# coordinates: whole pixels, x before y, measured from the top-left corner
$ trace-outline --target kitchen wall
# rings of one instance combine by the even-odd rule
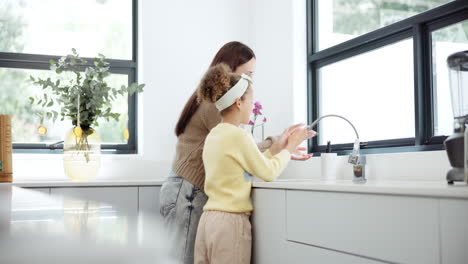
[[[139,81],[146,84],[145,92],[140,96],[139,111],[139,155],[104,155],[100,179],[127,179],[165,176],[170,168],[170,162],[174,154],[176,139],[173,130],[179,114],[186,101],[193,91],[217,50],[226,42],[234,40],[242,41],[253,48],[257,56],[257,71],[255,75],[255,98],[263,103],[268,119],[265,129],[265,135],[279,134],[286,127],[294,123],[306,121],[306,92],[305,1],[263,0],[204,0],[192,1],[186,0],[160,1],[142,0],[139,4]],[[406,180],[410,179],[433,180],[443,180],[449,164],[444,151],[412,153],[368,155],[369,177],[374,178]],[[36,155],[14,154],[14,176],[15,180],[40,179],[64,179],[60,155]],[[318,157],[305,162],[292,162],[282,177],[293,178],[297,177],[306,178],[318,177],[320,166]],[[341,160],[343,174],[351,178],[351,171],[343,156]]]
[[[228,41],[237,40],[248,43],[250,13],[247,0],[205,0],[193,1],[185,0],[163,1],[140,0],[139,8],[139,81],[146,84],[145,91],[139,98],[139,155],[103,155],[100,178],[126,179],[130,178],[163,177],[168,173],[174,152],[176,140],[173,130],[179,114],[185,103],[195,89],[201,77],[208,67],[214,55],[221,46]],[[60,155],[37,155],[14,154],[14,180],[41,179],[65,179]]]

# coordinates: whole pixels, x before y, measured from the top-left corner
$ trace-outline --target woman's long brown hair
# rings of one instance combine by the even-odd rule
[[[210,67],[214,66],[220,63],[226,63],[234,72],[237,68],[237,67],[249,61],[255,57],[253,50],[241,42],[233,41],[225,44],[217,53],[211,62]],[[186,127],[192,117],[199,107],[199,103],[197,99],[197,94],[196,89],[187,102],[182,111],[178,121],[175,128],[175,133],[177,137],[184,133]]]

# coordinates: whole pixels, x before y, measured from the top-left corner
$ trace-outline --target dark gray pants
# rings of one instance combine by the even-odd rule
[[[203,211],[203,207],[208,199],[205,193],[181,177],[171,172],[162,186],[160,194],[160,212],[164,220],[165,229],[167,230],[171,245],[171,254],[182,263],[187,264],[194,262],[194,247],[197,229],[200,218]]]

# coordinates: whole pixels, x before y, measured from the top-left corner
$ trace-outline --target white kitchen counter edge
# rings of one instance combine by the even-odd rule
[[[350,181],[333,181],[303,180],[305,181],[297,180],[292,181],[282,180],[271,182],[265,182],[257,181],[253,182],[253,187],[257,188],[278,189],[295,190],[318,191],[337,192],[358,193],[392,195],[411,196],[434,197],[468,199],[468,186],[465,184],[458,183],[453,186],[449,186],[446,182],[425,182],[421,181],[417,182],[403,181],[370,181],[364,184],[355,184]]]
[[[12,184],[13,186],[29,188],[40,188],[69,187],[107,187],[130,186],[161,186],[165,179],[161,179],[157,179],[147,180],[148,179],[140,180],[98,180],[83,182],[77,182],[64,180],[62,181],[58,180],[44,181],[14,181]]]
[[[272,182],[268,182],[256,181],[252,183],[254,188],[280,189],[295,190],[320,191],[357,193],[378,194],[412,196],[434,197],[455,198],[468,199],[468,186],[463,184],[457,184],[453,186],[449,186],[446,182],[400,181],[370,181],[364,184],[355,184],[349,181],[327,181],[329,182],[314,180],[280,180]],[[164,181],[164,177],[159,179],[123,180],[97,180],[85,182],[76,182],[65,180],[35,181],[14,181],[12,184],[19,187],[34,188],[74,187],[104,187],[133,186],[161,186]]]

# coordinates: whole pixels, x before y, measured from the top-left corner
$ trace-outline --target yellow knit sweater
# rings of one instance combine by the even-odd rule
[[[263,153],[257,148],[253,138],[247,131],[228,123],[221,123],[214,127],[206,138],[202,156],[206,174],[205,185],[205,192],[209,198],[203,210],[213,210],[240,213],[250,213],[253,209],[250,198],[252,182],[249,176],[244,172],[247,172],[266,181],[271,181],[278,177],[290,160],[290,151],[284,150],[274,156],[268,150]]]

